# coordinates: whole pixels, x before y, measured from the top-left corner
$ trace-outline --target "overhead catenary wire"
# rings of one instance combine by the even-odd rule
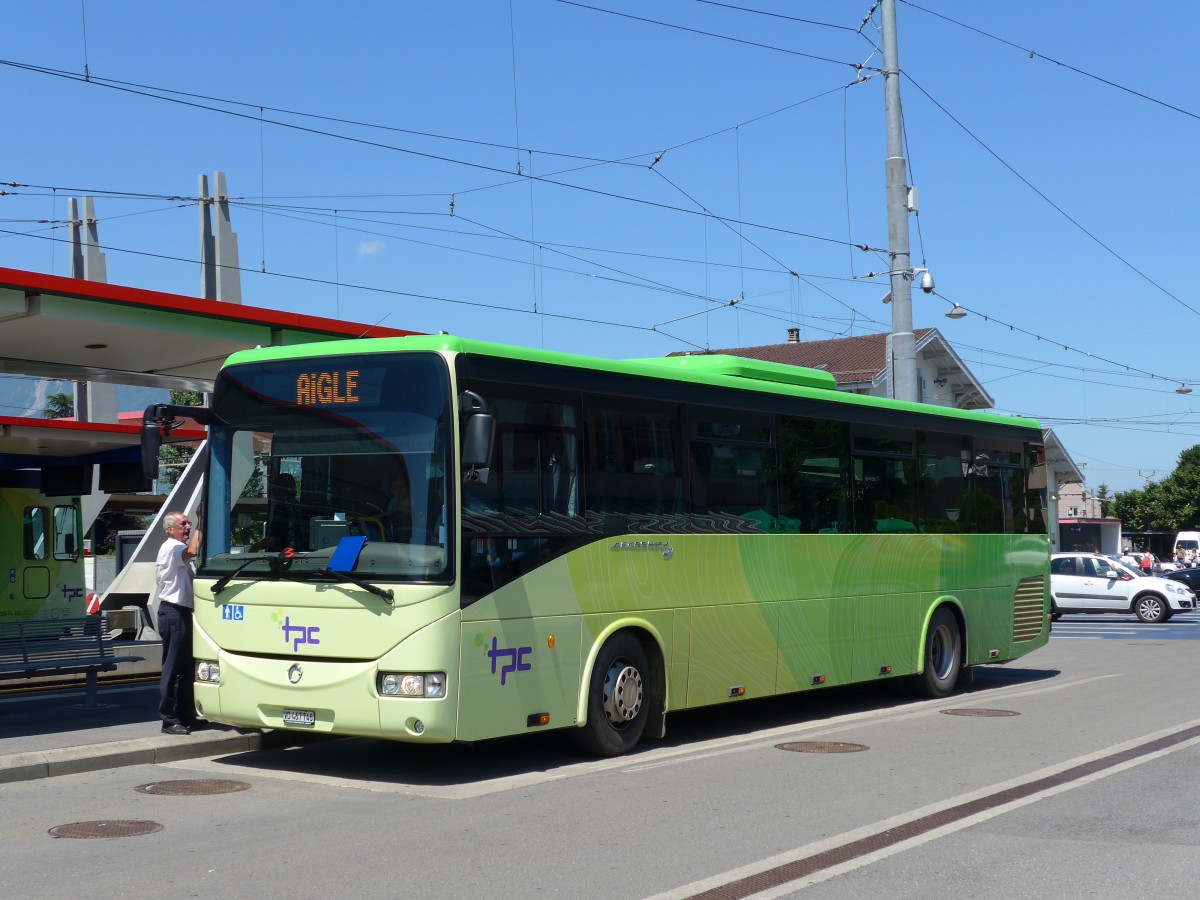
[[[710,309],[701,312],[710,312],[716,309],[733,305],[721,300],[601,264],[538,242],[535,246],[539,250],[549,250],[570,259],[626,276],[619,278],[560,267],[538,262],[539,268],[601,280],[636,288],[660,291],[672,295],[704,301],[715,305]],[[352,230],[367,234],[485,257],[519,265],[532,265],[525,260],[426,242],[362,228],[349,228],[341,223],[342,230]],[[499,238],[528,244],[527,239],[463,216],[455,216],[463,221],[495,232]],[[792,322],[791,318],[764,309],[752,303],[740,304],[748,313],[777,321]],[[819,326],[812,323],[832,321],[829,317],[811,316],[806,318],[811,328],[833,335],[845,332]],[[269,213],[316,224],[327,224],[320,220],[281,212]],[[882,327],[884,323],[879,322],[847,306],[852,315]],[[257,206],[247,205],[248,212],[256,210]],[[339,222],[345,222],[344,216]]]
[[[656,204],[691,214],[701,214],[720,223],[738,236],[740,248],[742,242],[748,243],[779,267],[778,271],[799,279],[840,305],[852,309],[844,301],[831,294],[775,257],[739,230],[743,227],[764,228],[769,231],[777,230],[772,227],[721,216],[714,213],[667,176],[659,169],[654,169],[655,174],[697,207],[699,211],[662,204]],[[63,190],[100,196],[115,196],[127,198],[150,199],[195,200],[200,198],[187,198],[176,195],[150,194],[82,187],[54,187]],[[6,183],[12,188],[27,187],[49,190],[52,186],[19,183],[14,181]],[[877,253],[883,252],[870,246],[851,244],[855,249]],[[882,325],[871,317],[854,310],[855,314],[867,321]],[[777,229],[783,233],[800,237],[799,233],[790,232],[786,229]],[[441,215],[440,213],[406,213],[408,214]],[[745,268],[743,259],[738,266],[744,273]],[[388,211],[374,210],[369,212],[379,213]],[[460,213],[457,218],[466,220]],[[520,239],[510,234],[512,239]],[[264,207],[260,201],[259,208]],[[298,207],[282,207],[295,209]],[[830,239],[837,243],[843,242]],[[234,197],[230,202],[236,202]]]
[[[412,292],[357,283],[341,283],[343,287],[360,291],[394,297],[424,300],[526,315],[532,315],[529,309],[417,292]],[[650,327],[589,317],[568,315],[559,313],[545,313],[548,317],[587,324],[598,325],[660,334],[697,349],[705,349],[699,345],[680,337],[662,332]],[[232,267],[235,271],[263,275],[317,285],[337,287],[335,280],[278,271],[260,272],[256,269],[242,266]],[[101,244],[96,247],[106,252],[116,252],[196,266],[196,260],[187,258],[117,246],[110,244]],[[15,234],[40,240],[69,242],[65,239],[44,235],[31,235],[0,228],[0,234]]]
[[[787,54],[816,61],[849,67],[859,72],[862,68],[861,64],[839,60],[815,54],[798,51],[693,28],[584,4],[571,0],[555,0],[559,3],[595,12],[607,14],[631,20],[753,47]]]
[[[797,23],[822,27],[837,30],[852,32],[856,30],[850,26],[802,18],[769,11],[759,10],[711,0],[695,0],[699,3],[740,12],[748,13]]]
[[[1134,366],[1107,358],[1098,354],[1068,345],[1058,338],[1050,338],[1016,325],[997,318],[989,313],[982,312],[956,302],[935,290],[933,295],[964,310],[969,314],[975,315],[986,321],[998,324],[1052,346],[1058,346],[1065,351],[1083,355],[1142,376],[1171,383],[1185,382],[1189,379],[1159,374]]]
[[[261,215],[288,212],[303,214],[302,221],[320,221],[307,217],[313,215],[337,215],[341,224],[350,221],[475,238],[530,243],[528,239],[477,221],[460,213],[450,217],[487,230],[483,232],[465,232],[461,229],[448,229],[422,224],[388,221],[352,216],[347,213],[438,218],[447,218],[446,211],[365,209],[272,203],[265,203],[261,197],[229,197],[230,204]],[[825,273],[794,272],[788,266],[747,238],[746,240],[776,265],[772,268],[707,259],[703,260],[623,249],[538,240],[537,247],[552,251],[575,250],[710,267],[719,267],[766,273],[785,274],[806,280],[815,279],[832,282],[862,283],[857,279]],[[109,221],[152,212],[186,208],[202,198],[151,192],[123,191],[97,187],[57,186],[8,182],[9,187],[35,189],[31,191],[0,192],[6,194],[54,197],[59,191],[130,200],[157,201],[167,199],[181,202],[160,209],[109,215],[100,220]],[[703,206],[663,174],[664,181],[699,207]],[[15,219],[3,220],[12,223],[51,223],[59,220]],[[565,253],[563,255],[591,265],[604,266],[594,260]],[[409,240],[393,234],[361,229],[365,233],[402,240]],[[441,244],[427,244],[470,253],[479,253]],[[620,270],[614,270],[633,278],[640,277]],[[26,232],[14,232],[8,237],[19,237]],[[730,221],[723,221],[723,226],[731,228]],[[61,224],[71,224],[62,219]]]
[[[1123,265],[1177,304],[1192,313],[1200,316],[1200,311],[1186,302],[1153,279],[1143,271],[1121,255],[1117,251],[1082,224],[1013,167],[920,85],[907,70],[902,73],[907,80],[956,125],[1022,183],[1081,232]]]
[[[264,121],[268,124],[309,134],[400,153],[432,161],[483,171],[508,175],[512,174],[500,167],[456,158],[297,124],[203,104],[173,96],[163,96],[153,88],[130,88],[113,81],[92,78],[87,84],[190,107],[255,122]],[[518,177],[564,189],[689,215],[702,215],[693,210],[558,180],[554,177],[523,173]],[[847,243],[839,238],[810,234],[760,223],[730,221],[735,224],[791,236],[842,245]],[[82,82],[82,78],[74,73],[0,59],[1,65]],[[865,244],[851,244],[862,251],[882,252]],[[469,190],[460,190],[452,193],[465,194]]]
[[[1082,69],[1030,48],[1018,44],[976,27],[921,6],[909,0],[899,0],[904,4],[919,11],[944,20],[965,29],[1003,44],[1027,54],[1029,59],[1040,59],[1138,98],[1194,119],[1200,119],[1200,114],[1185,109]]]

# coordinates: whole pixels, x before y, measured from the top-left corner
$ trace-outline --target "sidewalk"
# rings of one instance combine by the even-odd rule
[[[132,686],[100,686],[98,708],[82,708],[83,689],[51,690],[0,696],[0,784],[129,765],[156,763],[260,749],[267,735],[257,730],[241,731],[223,726],[211,726],[187,736],[162,735],[157,714],[158,690],[157,683]]]

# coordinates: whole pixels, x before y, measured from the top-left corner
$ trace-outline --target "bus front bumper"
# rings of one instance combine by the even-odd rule
[[[196,708],[207,720],[239,727],[254,727],[313,733],[381,738],[422,743],[443,743],[456,739],[456,709],[451,697],[425,698],[382,696],[377,692],[378,661],[328,661],[316,659],[289,660],[240,656],[223,652],[219,654],[220,684],[195,682]]]

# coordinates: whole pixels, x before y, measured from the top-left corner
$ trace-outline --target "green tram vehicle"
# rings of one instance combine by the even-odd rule
[[[840,393],[827,372],[717,355],[618,361],[531,350],[438,334],[240,351],[223,366],[212,395],[201,558],[196,581],[196,703],[204,717],[225,724],[431,742],[469,741],[563,727],[586,752],[615,756],[664,731],[667,711],[898,677],[920,696],[946,697],[972,665],[1010,661],[1048,642],[1047,540],[1043,439],[1035,421]],[[178,408],[151,406],[143,428],[143,466],[156,466],[158,442]]]
[[[39,484],[35,472],[0,472],[0,543],[4,582],[0,595],[0,634],[6,633],[5,624],[38,621],[53,621],[80,617],[85,614],[85,586],[80,503],[79,495],[88,493],[90,486],[68,485],[59,488],[53,484],[58,470],[48,470],[52,474]]]

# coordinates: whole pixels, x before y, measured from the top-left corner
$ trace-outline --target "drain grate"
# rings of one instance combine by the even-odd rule
[[[969,717],[1009,717],[1021,714],[1015,711],[999,709],[975,708],[963,708],[961,709],[945,709],[940,711],[942,714]]]
[[[49,834],[56,838],[88,839],[133,837],[150,834],[163,830],[163,825],[149,820],[106,820],[73,823],[57,826],[49,830]]]
[[[778,749],[794,752],[815,753],[849,753],[865,751],[870,748],[863,744],[839,742],[790,742],[774,745]]]
[[[134,789],[142,793],[163,796],[198,796],[222,794],[244,791],[250,789],[250,784],[240,781],[216,779],[192,779],[149,783],[138,786]]]

